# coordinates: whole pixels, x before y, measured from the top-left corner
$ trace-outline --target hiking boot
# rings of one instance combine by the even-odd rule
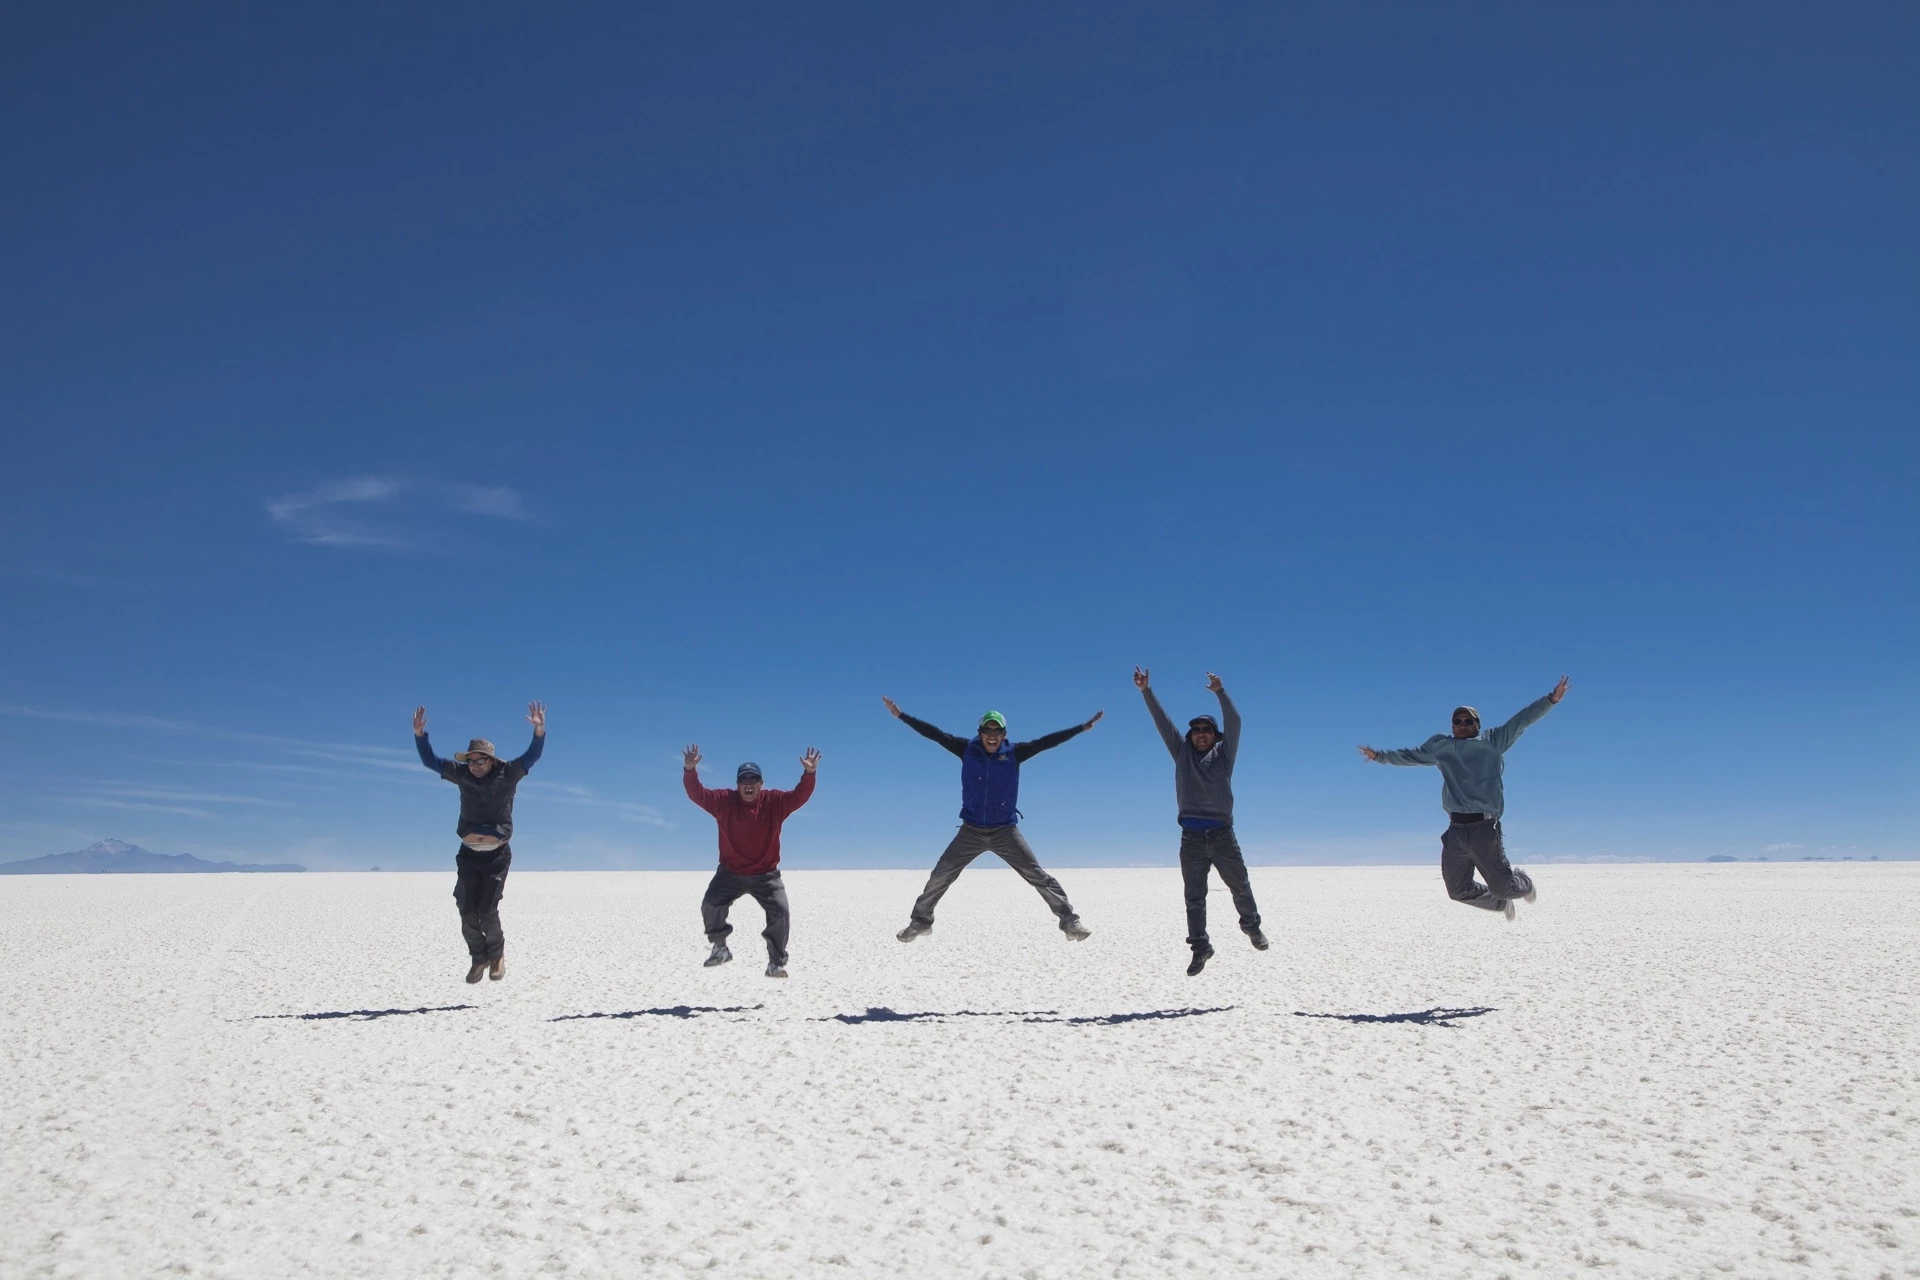
[[[504,977],[506,970],[504,954],[492,961],[487,974],[491,980],[498,981]]]
[[[897,940],[903,943],[910,943],[915,939],[930,932],[932,927],[931,923],[924,923],[916,921],[911,921],[908,925],[896,934]]]
[[[1193,948],[1192,959],[1186,971],[1188,976],[1195,976],[1201,973],[1209,959],[1213,957],[1215,953],[1213,948],[1209,945]]]
[[[481,981],[487,970],[487,965],[485,961],[473,961],[465,980],[469,984],[475,984]]]
[[[1062,924],[1061,929],[1069,941],[1080,941],[1090,937],[1090,931],[1077,917]]]
[[[1252,946],[1257,950],[1264,951],[1269,949],[1270,944],[1263,932],[1256,928],[1245,931]]]
[[[1500,910],[1508,922],[1516,921],[1517,913],[1513,900],[1504,900],[1500,905]]]
[[[766,977],[784,979],[788,977],[787,971],[781,963],[769,961],[766,971]]]
[[[714,943],[710,954],[703,963],[703,967],[715,967],[730,962],[733,958],[726,942],[722,940]]]

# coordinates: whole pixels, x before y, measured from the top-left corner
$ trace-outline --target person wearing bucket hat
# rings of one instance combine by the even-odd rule
[[[905,713],[890,698],[882,696],[887,710],[915,731],[961,758],[963,799],[960,829],[938,860],[912,910],[909,924],[895,936],[905,943],[931,931],[936,906],[961,871],[983,852],[994,852],[1037,890],[1059,921],[1068,940],[1083,940],[1091,934],[1077,916],[1059,882],[1042,868],[1017,825],[1021,815],[1017,807],[1020,765],[1040,752],[1059,745],[1092,727],[1104,714],[1103,710],[1084,723],[1024,743],[1009,742],[1006,718],[998,711],[985,712],[972,739],[963,739]]]
[[[683,750],[683,782],[688,797],[717,820],[720,862],[701,902],[704,928],[711,948],[704,967],[716,967],[733,959],[726,941],[732,930],[727,918],[731,905],[742,896],[751,896],[761,905],[767,921],[762,934],[769,954],[766,977],[787,978],[790,909],[779,867],[781,827],[786,819],[812,797],[821,752],[810,746],[800,759],[804,771],[798,785],[791,792],[766,788],[759,764],[744,762],[736,769],[736,786],[731,789],[708,789],[700,785],[697,769],[703,757],[695,743]]]
[[[472,962],[465,981],[477,983],[484,974],[497,981],[505,976],[504,939],[498,910],[512,856],[513,806],[517,786],[544,752],[545,705],[537,701],[529,703],[527,720],[534,726],[530,747],[518,758],[502,762],[490,740],[473,738],[466,750],[445,761],[434,754],[427,732],[426,708],[417,706],[412,725],[421,763],[461,789],[461,805],[457,831],[462,844],[456,855],[456,883],[454,895]]]
[[[1565,697],[1571,682],[1563,675],[1553,690],[1521,710],[1505,724],[1482,734],[1478,710],[1470,706],[1457,706],[1451,717],[1451,733],[1435,735],[1418,747],[1384,752],[1362,744],[1358,750],[1368,761],[1403,766],[1435,765],[1443,778],[1442,800],[1451,822],[1442,836],[1441,873],[1451,899],[1516,919],[1515,901],[1536,902],[1537,890],[1528,874],[1511,866],[1505,852],[1501,820],[1504,810],[1504,755],[1526,729],[1545,715]],[[1476,868],[1485,884],[1475,881]]]
[[[1174,761],[1178,824],[1181,829],[1179,855],[1186,909],[1188,943],[1193,953],[1187,975],[1196,977],[1215,954],[1205,927],[1209,870],[1217,871],[1231,893],[1242,929],[1257,950],[1268,950],[1245,862],[1234,832],[1231,778],[1240,741],[1241,719],[1219,676],[1208,672],[1206,686],[1219,700],[1225,729],[1210,714],[1192,717],[1186,735],[1179,735],[1151,689],[1148,669],[1136,666],[1133,677],[1154,723]]]

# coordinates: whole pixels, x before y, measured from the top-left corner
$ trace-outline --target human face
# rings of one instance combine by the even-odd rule
[[[1202,726],[1190,729],[1190,741],[1196,753],[1204,755],[1216,744],[1217,736],[1211,728]]]
[[[1465,740],[1477,737],[1480,730],[1480,726],[1478,720],[1465,715],[1455,715],[1452,720],[1452,736],[1457,739]]]
[[[1005,729],[996,724],[988,724],[980,727],[979,735],[983,748],[989,753],[997,752],[1005,741],[1006,735]]]
[[[484,755],[475,755],[468,758],[467,766],[472,776],[478,778],[487,776],[495,765],[492,757]]]
[[[754,804],[763,786],[763,780],[759,778],[749,777],[737,780],[737,791],[743,803]]]

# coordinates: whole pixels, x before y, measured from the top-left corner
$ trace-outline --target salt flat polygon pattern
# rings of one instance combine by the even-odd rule
[[[921,872],[788,872],[795,919],[790,980],[766,980],[755,907],[736,906],[735,964],[703,970],[696,873],[513,873],[504,905],[510,976],[469,988],[447,874],[22,877],[0,882],[0,958],[8,978],[0,1035],[0,1276],[933,1276],[1919,1276],[1920,865],[1579,866],[1538,868],[1543,898],[1514,924],[1447,902],[1433,868],[1254,868],[1273,950],[1259,955],[1239,937],[1225,893],[1211,895],[1217,960],[1188,980],[1178,872],[1059,870],[1094,937],[1069,944],[1027,885],[981,864],[960,879],[929,938],[896,943]]]

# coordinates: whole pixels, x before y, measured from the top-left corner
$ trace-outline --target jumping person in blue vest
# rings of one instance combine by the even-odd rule
[[[895,936],[905,943],[931,931],[938,902],[962,871],[983,852],[994,852],[1037,890],[1058,919],[1068,940],[1080,941],[1091,935],[1074,911],[1061,885],[1039,865],[1017,825],[1020,815],[1017,808],[1020,765],[1038,753],[1061,744],[1092,727],[1104,714],[1103,710],[1082,724],[1023,743],[1008,742],[1006,719],[997,711],[988,711],[980,721],[977,735],[969,741],[904,713],[890,698],[882,697],[887,710],[917,732],[961,758],[963,800],[960,830],[940,857],[913,908],[909,924]]]

